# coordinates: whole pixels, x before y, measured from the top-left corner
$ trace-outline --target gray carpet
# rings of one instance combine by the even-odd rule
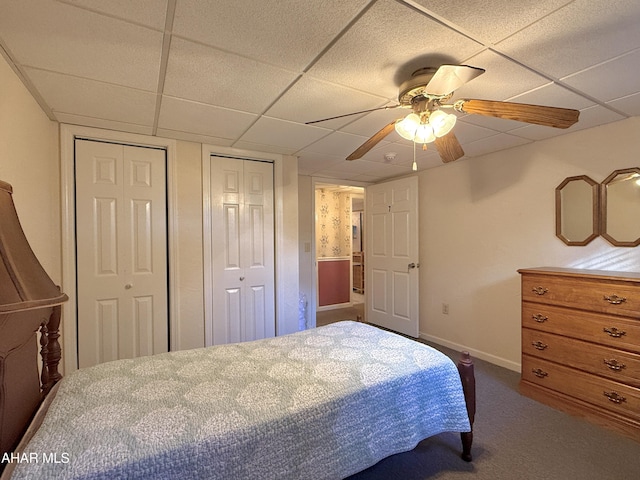
[[[413,451],[389,457],[370,468],[349,478],[353,480],[417,480],[432,479],[447,480],[468,478],[488,480],[607,480],[612,479],[623,480],[640,479],[640,437],[638,442],[594,425],[584,420],[570,416],[518,394],[519,374],[483,361],[475,359],[477,398],[477,410],[474,428],[473,463],[461,461],[459,434],[446,433],[424,440]],[[446,348],[435,346],[457,361],[458,354]]]

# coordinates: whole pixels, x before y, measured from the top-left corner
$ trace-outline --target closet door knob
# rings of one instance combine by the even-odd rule
[[[124,288],[128,290],[132,288],[133,286],[133,285],[129,283],[130,284],[125,284]]]

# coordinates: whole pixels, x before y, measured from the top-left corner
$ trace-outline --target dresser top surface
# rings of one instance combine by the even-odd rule
[[[606,280],[619,280],[630,281],[636,283],[640,283],[640,272],[627,272],[603,270],[580,269],[576,268],[548,267],[538,267],[534,268],[529,268],[519,269],[517,273],[524,274],[540,274],[556,276],[573,277],[587,277]]]

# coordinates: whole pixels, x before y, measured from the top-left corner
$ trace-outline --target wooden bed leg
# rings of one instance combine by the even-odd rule
[[[471,449],[473,438],[473,426],[476,408],[476,399],[475,378],[473,361],[470,356],[469,352],[463,351],[458,364],[458,369],[462,383],[465,400],[471,428],[471,432],[461,432],[461,437],[463,450],[461,455],[462,459],[468,462],[472,461]]]

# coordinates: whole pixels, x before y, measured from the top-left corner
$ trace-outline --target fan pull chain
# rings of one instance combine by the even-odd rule
[[[413,171],[417,171],[416,154],[416,143],[414,139],[413,144],[413,152],[414,156],[413,160],[412,169]]]

